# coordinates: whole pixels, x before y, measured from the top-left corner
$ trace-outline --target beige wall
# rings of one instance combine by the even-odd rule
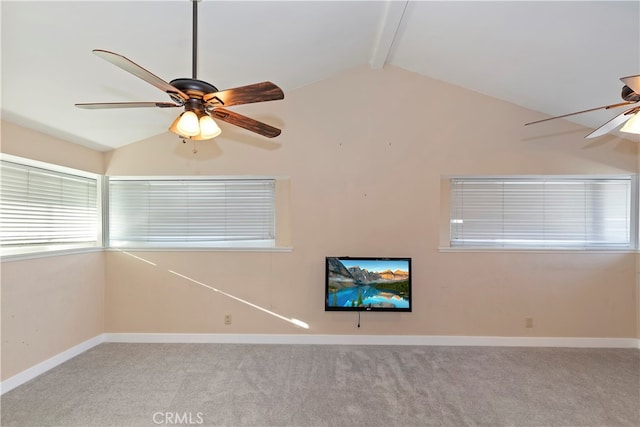
[[[198,154],[169,134],[127,146],[110,153],[105,164],[108,175],[274,175],[290,177],[290,222],[292,253],[214,252],[107,252],[106,331],[116,332],[306,333],[285,319],[298,319],[310,324],[309,334],[422,334],[524,336],[637,337],[636,255],[631,253],[439,253],[442,218],[448,212],[440,207],[442,176],[459,174],[608,174],[635,173],[638,168],[637,143],[608,136],[595,141],[582,139],[588,130],[563,121],[525,128],[523,123],[543,117],[513,105],[391,67],[375,71],[363,66],[326,81],[287,93],[285,101],[237,107],[237,111],[282,127],[284,134],[272,141],[223,125],[223,136],[197,145]],[[363,313],[361,329],[356,328],[356,313],[323,312],[324,256],[412,256],[414,273],[414,313]],[[233,325],[223,325],[224,314],[232,314]],[[524,329],[526,317],[533,318],[534,328]]]
[[[1,275],[2,345],[2,381],[24,370],[102,333],[104,329],[104,252],[95,252],[79,255],[56,256],[21,261],[3,262]]]
[[[54,256],[24,260],[3,261],[0,267],[0,278],[2,350],[1,377],[4,380],[53,356],[100,334],[104,331],[105,256],[102,251],[77,255]],[[19,156],[97,173],[103,173],[103,154],[8,122],[1,122],[1,148],[3,153]]]
[[[589,337],[640,337],[639,297],[636,278],[640,259],[632,253],[495,253],[439,252],[447,212],[442,177],[461,174],[602,174],[637,173],[639,160],[637,143],[608,136],[594,141],[582,139],[587,130],[561,120],[526,129],[522,124],[543,116],[512,105],[392,67],[374,71],[363,66],[322,82],[287,93],[285,101],[235,107],[236,111],[284,128],[282,136],[272,141],[223,124],[223,136],[197,145],[198,153],[169,133],[104,154],[2,121],[2,152],[109,175],[275,175],[282,178],[278,196],[286,201],[279,206],[279,226],[292,252],[96,252],[2,263],[2,380],[102,332],[263,333],[469,335]],[[324,257],[330,255],[375,256],[411,256],[414,270],[414,313],[363,313],[361,329],[356,327],[356,313],[323,312]],[[292,324],[291,318],[309,323],[309,331]],[[224,325],[224,314],[232,314],[232,325]],[[525,329],[526,317],[533,318],[534,328]]]
[[[99,174],[104,174],[104,153],[62,140],[34,130],[5,121],[0,121],[0,151],[3,153],[77,169]]]

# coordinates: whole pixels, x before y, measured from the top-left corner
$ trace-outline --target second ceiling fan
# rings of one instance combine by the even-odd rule
[[[624,85],[622,89],[621,96],[624,101],[620,103],[593,108],[576,112],[553,117],[524,124],[525,126],[544,122],[552,120],[604,109],[609,109],[632,105],[640,102],[640,75],[627,76],[620,79]],[[619,130],[626,132],[640,134],[640,106],[635,106],[628,109],[616,116],[585,136],[585,138],[593,138],[601,136],[612,131],[623,124],[626,124]]]
[[[212,84],[197,79],[197,42],[198,0],[191,0],[193,11],[192,78],[179,78],[167,82],[124,56],[110,51],[96,49],[92,52],[102,58],[167,93],[173,102],[121,102],[99,103],[76,103],[76,107],[87,109],[133,108],[146,108],[150,107],[165,108],[182,107],[185,111],[170,125],[169,130],[183,138],[194,140],[205,140],[218,136],[221,132],[213,118],[218,119],[270,138],[280,135],[281,130],[267,124],[229,110],[224,107],[260,102],[284,99],[284,93],[277,85],[268,81],[220,91]]]

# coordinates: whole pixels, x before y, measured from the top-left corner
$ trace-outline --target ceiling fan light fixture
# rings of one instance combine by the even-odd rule
[[[196,136],[200,133],[199,121],[197,115],[192,111],[184,111],[179,117],[177,121],[176,128],[178,134],[189,137]]]
[[[211,139],[221,134],[221,130],[216,123],[208,114],[201,112],[187,111],[176,118],[169,128],[170,131],[185,139],[196,140],[206,140]],[[189,135],[184,130],[180,130],[179,125],[184,116],[187,112],[195,114],[197,118],[195,122],[198,133]]]
[[[627,133],[640,134],[640,112],[636,112],[630,119],[626,121],[625,125],[619,130]]]
[[[206,114],[199,118],[200,135],[202,139],[210,139],[215,137],[221,134],[221,130],[217,124],[210,116]]]

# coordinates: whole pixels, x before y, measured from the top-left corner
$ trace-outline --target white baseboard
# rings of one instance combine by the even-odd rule
[[[105,342],[136,343],[236,343],[259,344],[305,344],[360,345],[421,345],[444,346],[492,346],[515,347],[570,347],[593,348],[640,348],[640,340],[633,338],[592,338],[570,337],[507,337],[485,336],[432,336],[410,335],[330,335],[308,334],[216,334],[126,333],[105,333]]]
[[[241,344],[310,344],[333,345],[406,345],[429,346],[482,346],[505,347],[564,347],[587,348],[640,348],[640,340],[633,338],[593,338],[571,337],[507,337],[485,336],[433,336],[411,335],[331,335],[309,334],[203,334],[181,333],[103,333],[56,355],[1,382],[0,387],[0,395],[15,388],[82,353],[102,343],[208,343]]]
[[[23,371],[5,380],[0,383],[0,394],[3,394],[19,386],[55,367],[104,342],[104,334],[100,334],[58,354]]]

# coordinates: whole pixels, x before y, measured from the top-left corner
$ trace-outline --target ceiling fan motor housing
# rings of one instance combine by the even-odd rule
[[[173,100],[188,107],[190,105],[198,110],[204,110],[203,98],[206,94],[218,92],[218,89],[214,86],[206,82],[197,79],[179,78],[171,81],[170,84],[188,95],[189,95],[189,100],[185,101],[176,94],[169,94]]]
[[[621,97],[626,101],[632,102],[636,102],[640,101],[640,94],[636,93],[630,88],[626,85],[624,85],[622,89]]]

